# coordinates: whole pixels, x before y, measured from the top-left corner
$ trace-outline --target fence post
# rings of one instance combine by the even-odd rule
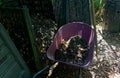
[[[29,9],[25,6],[23,6],[23,15],[24,13],[25,20],[27,27],[28,32],[30,39],[30,41],[32,48],[34,56],[36,66],[37,70],[39,70],[41,65],[40,62],[39,54],[36,49],[35,44],[34,38],[32,30],[32,26],[31,19],[29,13]]]

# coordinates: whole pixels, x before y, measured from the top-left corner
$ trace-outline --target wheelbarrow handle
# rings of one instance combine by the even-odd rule
[[[79,68],[78,78],[82,78],[82,68]]]
[[[49,65],[48,65],[42,69],[35,74],[34,74],[33,78],[35,78],[40,74],[46,70],[51,66]]]

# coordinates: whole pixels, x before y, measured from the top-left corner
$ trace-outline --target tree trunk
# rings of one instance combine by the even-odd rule
[[[53,11],[54,9],[55,19],[59,26],[60,26],[67,23],[72,22],[79,22],[77,21],[82,22],[89,24],[90,25],[91,24],[90,13],[89,0],[56,0],[52,3],[54,3],[53,6],[54,6]]]

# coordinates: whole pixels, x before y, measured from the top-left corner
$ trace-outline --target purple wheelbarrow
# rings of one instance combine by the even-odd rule
[[[95,42],[94,37],[94,30],[88,25],[84,23],[80,22],[74,22],[72,23],[71,23],[64,25],[59,29],[54,38],[53,41],[49,47],[47,51],[47,57],[51,60],[58,62],[64,63],[70,65],[81,67],[85,67],[89,66],[92,62],[94,53],[94,40]],[[58,60],[55,59],[55,55],[56,49],[60,48],[58,47],[62,42],[63,38],[65,40],[67,40],[72,37],[78,35],[85,39],[88,43],[89,47],[89,49],[87,53],[88,53],[87,58],[85,58],[83,63],[81,65],[77,64],[73,64],[69,62],[65,62]]]
[[[69,23],[62,26],[55,35],[51,44],[48,49],[46,54],[47,54],[48,59],[52,60],[52,61],[60,63],[58,62],[60,62],[64,64],[66,64],[79,67],[80,69],[83,68],[87,67],[91,64],[93,60],[94,50],[94,45],[95,41],[94,34],[94,29],[91,29],[93,28],[89,25],[81,22],[72,22],[74,23]],[[87,50],[88,52],[87,57],[86,57],[81,65],[77,64],[69,63],[71,62],[66,62],[58,60],[55,59],[55,55],[56,49],[58,49],[60,44],[61,44],[63,39],[66,40],[67,40],[72,37],[74,36],[78,36],[77,35],[82,37],[83,38],[88,42],[89,50]],[[47,66],[41,70],[37,73],[35,75],[33,78],[34,78],[39,74],[44,71],[48,69],[51,65],[49,65]],[[79,73],[78,78],[81,78],[81,73],[79,70]]]

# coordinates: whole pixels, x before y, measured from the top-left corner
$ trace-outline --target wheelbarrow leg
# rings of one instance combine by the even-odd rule
[[[78,77],[78,78],[82,78],[82,68],[79,68]]]

